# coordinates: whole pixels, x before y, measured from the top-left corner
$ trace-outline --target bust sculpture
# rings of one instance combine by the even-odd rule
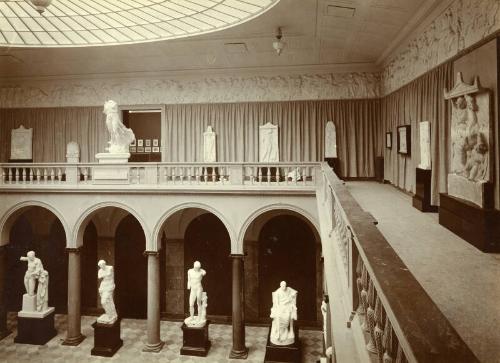
[[[109,146],[107,149],[109,153],[129,153],[129,145],[135,140],[135,136],[132,130],[124,126],[120,117],[117,103],[111,100],[105,101],[103,113],[106,115],[106,124],[110,137]]]
[[[117,319],[117,314],[115,306],[113,299],[113,293],[115,288],[114,277],[114,271],[113,266],[108,266],[104,260],[100,260],[98,263],[98,277],[101,281],[99,288],[99,292],[101,300],[101,304],[105,312],[97,320],[98,323],[107,324],[113,324]]]
[[[195,261],[192,268],[188,270],[187,277],[187,289],[190,290],[189,305],[190,316],[184,320],[187,326],[200,326],[205,324],[206,318],[207,294],[203,291],[203,287],[201,283],[203,278],[206,274],[205,270],[201,269],[201,264],[199,261]],[[198,316],[195,316],[195,302],[197,305]]]
[[[282,281],[279,288],[271,294],[273,303],[270,316],[273,319],[271,329],[270,340],[272,344],[279,345],[289,345],[294,343],[295,337],[293,326],[293,321],[297,319],[297,306],[296,308],[297,291],[287,286],[286,282]]]

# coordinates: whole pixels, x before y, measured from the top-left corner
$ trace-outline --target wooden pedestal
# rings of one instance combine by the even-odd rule
[[[91,325],[94,329],[94,346],[91,351],[91,355],[107,357],[112,357],[120,348],[124,344],[120,336],[121,328],[121,319],[119,319],[111,325],[96,322]]]
[[[201,327],[189,327],[184,322],[182,326],[183,334],[183,345],[180,351],[181,356],[182,355],[200,356],[204,357],[207,355],[211,345],[209,338],[209,334],[208,330],[210,321],[207,321],[205,325]]]
[[[336,175],[340,178],[340,162],[339,158],[325,158],[324,161],[326,161],[328,164],[333,170]]]
[[[266,363],[281,362],[301,363],[301,347],[300,343],[298,326],[294,325],[295,342],[292,344],[283,346],[272,344],[270,340],[271,326],[269,329],[268,337],[266,346],[266,350],[264,362]]]
[[[376,157],[375,160],[375,177],[376,181],[380,183],[384,183],[384,158],[382,157]]]
[[[431,175],[432,171],[429,169],[424,169],[416,168],[416,192],[413,198],[413,207],[423,212],[438,212],[438,207],[431,204]]]
[[[483,252],[500,252],[500,211],[488,208],[482,208],[472,203],[449,195],[445,193],[440,193],[439,223]]]
[[[58,334],[54,327],[54,320],[55,312],[53,311],[49,314],[42,318],[18,317],[17,320],[18,324],[17,331],[17,335],[14,339],[15,344],[16,343],[39,345],[44,345]]]

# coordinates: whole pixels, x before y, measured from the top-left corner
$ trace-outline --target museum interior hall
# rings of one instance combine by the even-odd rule
[[[500,98],[500,0],[0,0],[0,362],[140,362],[441,363],[500,363]]]

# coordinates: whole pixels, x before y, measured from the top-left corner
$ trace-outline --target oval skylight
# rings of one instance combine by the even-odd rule
[[[263,13],[279,2],[279,0],[54,0],[41,16],[26,0],[0,0],[0,46],[45,47],[91,46],[100,45],[127,44],[185,37],[217,31],[245,22]]]

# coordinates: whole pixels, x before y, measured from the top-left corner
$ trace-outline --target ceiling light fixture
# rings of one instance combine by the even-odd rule
[[[52,0],[29,0],[31,3],[35,8],[39,14],[42,14],[49,5],[51,4]]]
[[[282,32],[281,27],[278,27],[277,30],[276,35],[276,39],[273,43],[273,47],[277,53],[279,55],[280,55],[285,46],[285,43],[281,41],[282,37]]]

